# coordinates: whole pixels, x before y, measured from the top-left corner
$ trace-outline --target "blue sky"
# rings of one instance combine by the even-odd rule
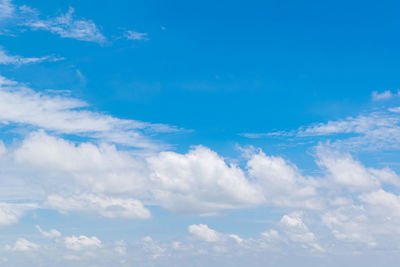
[[[3,266],[209,266],[338,266],[377,266],[397,266],[400,235],[400,171],[398,159],[400,146],[399,36],[398,2],[392,1],[204,1],[200,3],[180,1],[35,1],[0,0],[0,230],[0,261]]]

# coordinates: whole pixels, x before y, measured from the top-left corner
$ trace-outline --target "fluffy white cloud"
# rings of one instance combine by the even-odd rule
[[[304,223],[301,217],[300,216],[295,214],[296,215],[285,215],[281,218],[280,222],[283,227],[284,228],[287,235],[290,239],[291,240],[295,242],[310,243],[315,241],[316,240],[315,235],[311,232],[310,232],[308,228]]]
[[[84,235],[76,236],[72,235],[74,236],[64,238],[64,243],[66,247],[66,248],[77,251],[90,248],[92,249],[94,248],[98,248],[102,247],[102,243],[98,238],[94,236],[92,237],[88,237]]]
[[[14,151],[14,156],[17,162],[26,166],[31,166],[47,176],[54,177],[60,182],[63,180],[69,182],[74,181],[82,187],[94,192],[107,193],[143,192],[147,186],[146,181],[147,176],[146,167],[142,161],[133,157],[127,152],[119,151],[112,145],[102,144],[98,146],[91,143],[82,143],[78,145],[64,139],[50,136],[42,132],[35,132],[28,136],[21,145],[21,146]]]
[[[23,238],[18,238],[16,241],[14,246],[6,245],[6,249],[8,250],[25,252],[28,251],[32,251],[37,250],[41,247],[38,244],[34,243]]]
[[[303,177],[297,167],[289,162],[280,157],[267,156],[261,151],[253,155],[247,164],[248,171],[251,177],[254,178],[261,188],[267,202],[274,205],[281,206],[296,207],[296,206],[314,209],[321,208],[322,204],[320,200],[318,200],[314,180]]]
[[[187,213],[195,213],[212,214],[222,210],[250,206],[264,202],[264,196],[246,179],[245,175],[241,169],[233,164],[229,165],[216,153],[207,148],[201,146],[197,146],[186,154],[182,154],[171,152],[162,152],[158,155],[148,159],[149,167],[152,173],[150,177],[156,189],[152,193],[161,206],[169,210]]]
[[[326,176],[331,179],[337,184],[348,187],[352,189],[359,189],[361,190],[378,188],[381,183],[400,185],[400,177],[395,172],[388,168],[381,169],[367,168],[358,161],[354,160],[350,154],[346,153],[340,153],[336,151],[333,151],[322,146],[320,146],[317,151],[318,159],[318,163],[321,167],[326,169],[327,173]]]
[[[203,224],[198,224],[200,225],[191,225],[188,227],[188,231],[193,235],[199,239],[203,241],[210,242],[217,242],[222,240],[223,239],[222,235],[214,230],[209,228],[207,225]]]
[[[281,218],[280,223],[286,235],[290,241],[295,242],[301,243],[304,245],[308,245],[312,249],[322,252],[326,251],[316,242],[316,237],[314,233],[310,231],[303,221],[300,215],[295,213],[289,215],[285,215]]]
[[[144,207],[140,201],[132,199],[127,199],[90,195],[77,195],[69,197],[65,197],[54,195],[49,195],[45,205],[46,207],[56,209],[62,212],[73,211],[77,211],[96,212],[105,217],[110,218],[118,218],[141,219],[146,219],[151,217],[150,211]]]

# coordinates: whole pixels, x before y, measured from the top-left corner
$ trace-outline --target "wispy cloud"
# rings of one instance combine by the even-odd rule
[[[34,30],[45,30],[55,34],[59,35],[63,38],[71,38],[83,41],[93,42],[101,44],[105,44],[107,41],[106,37],[103,35],[98,27],[93,21],[81,18],[77,20],[74,16],[74,10],[71,6],[67,13],[54,18],[50,18],[45,20],[35,19],[29,20],[23,24]]]
[[[284,137],[296,138],[306,138],[319,137],[319,139],[314,138],[310,141],[318,142],[323,141],[323,138],[330,141],[330,145],[338,147],[349,147],[361,149],[369,149],[400,148],[400,119],[398,115],[400,111],[400,107],[393,107],[386,110],[375,111],[353,117],[349,117],[342,119],[334,120],[323,123],[318,123],[300,127],[296,130],[271,132],[269,133],[246,133],[241,135],[248,138],[265,138]]]
[[[0,3],[0,21],[6,19],[11,18],[13,15],[15,11],[15,7],[12,3],[12,0],[1,0]]]
[[[176,128],[161,124],[154,124],[132,120],[124,120],[100,113],[92,112],[87,110],[88,104],[80,100],[65,96],[50,94],[38,93],[23,84],[8,80],[0,76],[0,122],[11,124],[26,124],[36,127],[60,133],[77,134],[125,145],[144,148],[157,147],[155,143],[143,135],[140,131],[153,132],[172,132],[179,130]]]
[[[391,99],[394,95],[390,90],[386,90],[386,91],[380,93],[376,91],[372,92],[372,99],[375,101],[386,100]]]
[[[65,59],[61,57],[57,57],[53,55],[44,56],[40,57],[25,57],[17,55],[12,55],[8,54],[8,52],[1,47],[0,48],[0,64],[10,65],[14,65],[18,66],[22,65],[38,63],[45,62],[53,62],[62,60]]]
[[[149,40],[148,35],[147,33],[142,33],[135,31],[127,30],[129,31],[125,31],[123,35],[126,39],[131,40]]]

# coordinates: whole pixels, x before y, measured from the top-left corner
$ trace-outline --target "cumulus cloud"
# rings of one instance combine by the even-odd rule
[[[77,145],[70,141],[52,136],[50,136],[43,132],[35,132],[28,136],[18,148],[14,152],[14,157],[17,162],[26,166],[30,166],[46,176],[56,176],[59,182],[63,180],[69,182],[74,181],[79,185],[87,190],[99,193],[108,193],[143,192],[147,186],[146,181],[147,174],[146,167],[142,161],[123,151],[117,150],[115,146],[106,144],[97,145],[87,142]]]
[[[20,251],[22,252],[38,250],[40,247],[38,244],[34,243],[23,238],[18,238],[15,243],[14,246],[6,245],[6,250],[16,251]]]
[[[382,182],[387,184],[400,185],[400,177],[395,172],[388,168],[381,169],[367,168],[358,161],[354,160],[350,154],[346,153],[341,153],[327,149],[326,147],[321,146],[317,149],[318,159],[318,164],[327,171],[327,177],[331,179],[336,183],[353,189],[359,189],[363,190],[368,189],[379,188]]]
[[[92,237],[88,237],[84,235],[76,236],[72,235],[74,236],[68,237],[67,236],[64,240],[65,247],[68,249],[79,251],[85,249],[93,249],[102,247],[102,243],[98,238],[94,236]]]
[[[289,162],[280,157],[267,156],[261,151],[251,157],[247,164],[249,175],[256,180],[265,196],[266,202],[278,206],[296,207],[297,206],[313,209],[321,208],[322,204],[317,198],[317,195],[315,186],[316,184],[312,179],[302,176],[297,167]]]
[[[205,147],[199,146],[193,149],[186,154],[181,154],[173,152],[160,152],[159,155],[148,158],[149,167],[152,172],[150,178],[157,189],[153,191],[154,198],[158,201],[161,206],[169,210],[186,213],[212,214],[222,210],[255,205],[263,202],[263,195],[246,179],[245,175],[241,169],[233,164],[229,165],[216,153]]]
[[[189,233],[190,233],[194,236],[203,241],[210,242],[216,242],[221,240],[222,239],[222,235],[214,230],[209,228],[207,225],[203,224],[198,224],[200,225],[191,225],[188,227]]]
[[[238,244],[242,244],[245,240],[236,234],[227,234],[218,232],[210,228],[209,227],[208,225],[204,224],[193,224],[188,227],[188,230],[190,234],[198,240],[199,240],[210,243],[222,243],[220,242],[226,243],[230,241],[234,241],[234,243]],[[175,249],[182,249],[186,247],[180,243],[176,243],[178,244],[173,244]]]

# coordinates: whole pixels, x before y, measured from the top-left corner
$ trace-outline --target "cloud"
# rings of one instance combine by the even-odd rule
[[[32,126],[57,132],[58,133],[77,134],[89,137],[101,139],[116,143],[144,148],[152,148],[157,149],[157,145],[143,135],[140,131],[153,132],[172,132],[179,129],[160,124],[154,124],[131,120],[124,120],[100,113],[94,112],[87,110],[88,104],[83,101],[65,96],[50,94],[36,92],[24,85],[1,77],[0,80],[0,123],[27,124]]]
[[[189,233],[190,233],[194,236],[203,241],[210,242],[217,242],[222,240],[222,235],[214,230],[209,228],[207,225],[203,224],[198,224],[200,225],[191,225],[188,227]]]
[[[101,32],[97,25],[93,21],[84,19],[77,19],[73,17],[74,10],[71,6],[67,13],[66,13],[54,18],[50,18],[46,20],[34,19],[26,21],[24,25],[29,27],[33,30],[43,30],[48,31],[54,34],[58,34],[61,38],[70,38],[82,41],[93,42],[101,44],[107,43],[107,39]]]
[[[28,204],[30,203],[24,204],[12,203],[0,202],[0,226],[12,225],[13,224],[17,223],[19,219],[27,210],[35,209],[39,206],[36,204]]]
[[[52,229],[47,232],[42,230],[40,226],[36,225],[36,229],[44,236],[47,238],[52,239],[58,238],[61,237],[61,233],[55,229]]]
[[[387,100],[392,98],[393,96],[392,92],[389,90],[387,90],[385,91],[381,93],[380,93],[376,91],[372,92],[372,99],[375,101]]]
[[[147,33],[142,33],[134,31],[128,30],[129,31],[125,31],[123,35],[126,39],[131,40],[149,40],[148,35]]]
[[[4,49],[0,47],[0,64],[11,65],[15,65],[17,66],[29,64],[38,63],[47,61],[48,62],[53,62],[61,60],[63,60],[63,58],[59,58],[54,56],[32,57],[28,57],[28,58],[16,55],[9,55]]]
[[[76,236],[72,235],[74,236],[68,237],[67,236],[64,240],[65,247],[68,249],[79,251],[85,249],[91,249],[100,248],[102,247],[102,243],[98,238],[94,236],[92,237],[88,237],[84,235]]]
[[[38,250],[40,247],[38,244],[31,242],[23,238],[18,238],[16,241],[14,246],[12,248],[10,245],[6,245],[6,250],[16,251],[20,251],[22,252]]]
[[[79,144],[74,143],[65,139],[51,136],[41,131],[28,135],[19,147],[13,151],[13,155],[16,162],[38,172],[43,177],[51,177],[56,176],[59,183],[65,182],[70,184],[74,182],[80,187],[93,192],[100,193],[138,193],[146,190],[148,178],[147,170],[144,161],[137,157],[133,157],[130,153],[118,150],[114,145],[110,145],[105,143],[98,145],[88,142],[83,142]]]
[[[157,156],[149,157],[148,162],[151,173],[150,178],[156,189],[153,192],[154,197],[161,206],[172,211],[186,213],[198,213],[206,215],[216,213],[223,210],[244,207],[262,203],[264,201],[262,193],[257,190],[254,186],[250,184],[242,170],[233,164],[229,165],[216,153],[205,147],[199,146],[194,148],[186,154],[181,154],[173,152],[160,152]]]
[[[166,249],[160,246],[158,242],[153,240],[150,236],[147,236],[143,238],[141,244],[145,254],[149,255],[152,259],[156,259],[160,257],[166,256]]]
[[[263,193],[266,202],[275,206],[298,207],[303,207],[313,209],[319,209],[322,205],[321,201],[317,199],[316,184],[312,179],[303,176],[295,165],[287,161],[280,157],[267,156],[261,151],[254,154],[247,163],[247,167],[250,177],[257,182]]]
[[[8,19],[12,17],[15,11],[15,7],[12,3],[12,0],[1,0],[0,3],[0,21],[6,19]]]
[[[47,208],[57,209],[62,212],[73,211],[77,211],[96,212],[107,218],[117,218],[140,219],[147,219],[151,217],[150,211],[144,207],[140,201],[132,199],[115,198],[102,196],[88,195],[77,195],[69,197],[65,197],[54,195],[49,195],[45,204]]]
[[[317,161],[320,167],[325,169],[327,173],[326,176],[334,181],[332,182],[354,189],[360,189],[362,190],[378,188],[381,186],[381,183],[389,184],[399,186],[400,184],[400,177],[392,170],[388,168],[378,169],[364,167],[359,161],[354,160],[350,154],[346,153],[341,153],[336,151],[332,151],[328,148],[321,146],[317,149],[317,154],[318,158]]]
[[[397,107],[393,107],[384,110],[376,111],[364,114],[354,117],[348,117],[343,119],[333,120],[323,123],[319,123],[303,126],[296,130],[286,131],[281,131],[270,133],[248,133],[240,135],[250,138],[270,138],[275,136],[286,137],[291,137],[290,142],[304,142],[305,139],[311,144],[315,144],[325,139],[332,148],[346,150],[367,150],[400,149],[400,119],[397,113]]]

